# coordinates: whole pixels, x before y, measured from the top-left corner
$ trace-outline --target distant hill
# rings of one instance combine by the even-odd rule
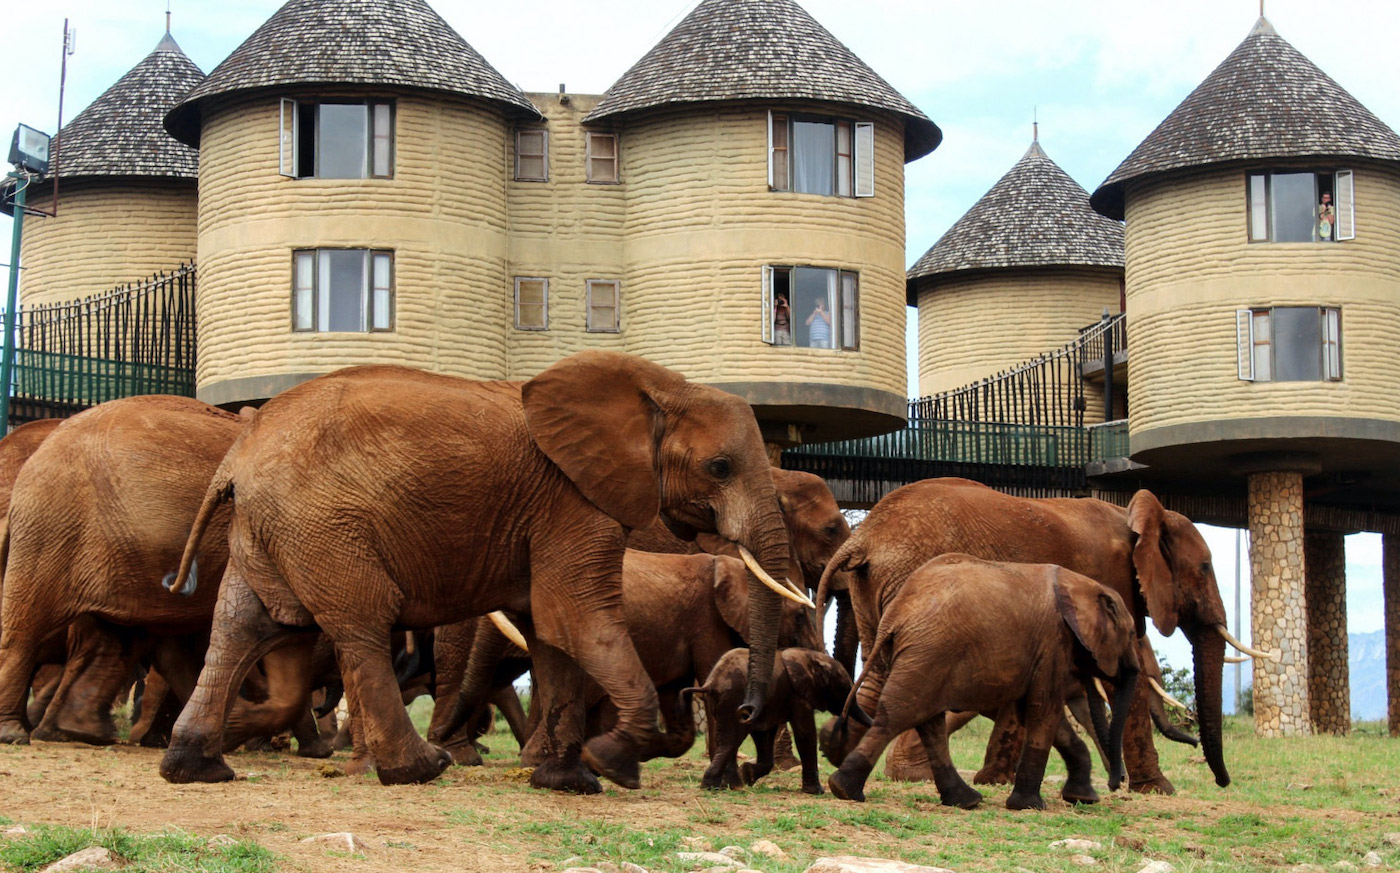
[[[1386,665],[1384,630],[1377,630],[1370,633],[1349,635],[1349,662],[1351,705],[1352,720],[1383,720],[1387,718]]]

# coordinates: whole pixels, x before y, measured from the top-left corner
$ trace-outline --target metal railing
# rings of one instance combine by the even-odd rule
[[[1129,442],[1128,421],[1124,419],[1091,425],[1086,429],[1088,434],[1088,462],[1100,462],[1125,458],[1129,457]]]

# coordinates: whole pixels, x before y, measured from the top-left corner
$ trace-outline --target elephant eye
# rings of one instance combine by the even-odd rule
[[[706,466],[709,473],[715,478],[720,480],[727,479],[731,473],[731,464],[729,460],[725,458],[716,458],[709,461]]]

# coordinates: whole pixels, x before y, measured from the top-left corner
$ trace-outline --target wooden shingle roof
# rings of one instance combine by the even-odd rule
[[[1093,212],[1088,193],[1044,153],[1038,142],[1034,142],[1022,158],[907,271],[906,292],[909,305],[917,305],[917,285],[928,285],[927,278],[975,271],[1064,266],[1096,267],[1122,270],[1124,263],[1124,229],[1122,224]]]
[[[163,115],[204,78],[204,74],[183,52],[168,32],[154,50],[68,123],[58,135],[58,176],[64,179],[87,176],[132,176],[196,178],[198,169],[198,151],[172,138],[162,126]]]
[[[1129,180],[1185,168],[1234,161],[1305,157],[1340,157],[1400,161],[1400,137],[1273,30],[1267,19],[1260,18],[1247,38],[1115,169],[1090,198],[1094,209],[1111,218],[1124,218],[1124,186]]]
[[[943,135],[937,126],[792,0],[704,0],[606,91],[596,108],[585,119],[585,123],[670,104],[715,101],[800,99],[833,102],[888,111],[902,117],[905,123],[905,161],[912,161],[936,149]]]
[[[198,146],[202,111],[211,98],[243,91],[311,85],[353,85],[386,86],[446,92],[486,99],[536,119],[540,113],[519,89],[508,82],[423,0],[289,0],[209,74],[208,78],[166,116],[165,127],[181,141]]]

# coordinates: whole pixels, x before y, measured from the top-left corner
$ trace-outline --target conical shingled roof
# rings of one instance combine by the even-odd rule
[[[1120,223],[1098,214],[1089,207],[1089,194],[1044,153],[1037,141],[1033,143],[1023,157],[980,200],[922,256],[907,273],[906,293],[909,305],[917,305],[916,284],[923,278],[972,271],[1061,266],[1081,266],[1123,269],[1124,261],[1124,228]]]
[[[716,101],[802,99],[827,101],[885,110],[905,117],[905,161],[912,161],[933,151],[943,139],[939,128],[792,0],[704,0],[608,90],[585,122],[675,103]]]
[[[162,126],[163,115],[204,78],[204,74],[182,51],[168,32],[154,50],[67,124],[58,135],[58,175],[65,179],[83,176],[139,176],[196,178],[198,169],[198,151],[172,138]]]
[[[1095,209],[1110,218],[1124,218],[1123,187],[1131,179],[1178,169],[1238,160],[1333,156],[1400,161],[1400,137],[1277,33],[1265,18],[1260,18],[1247,38],[1165,119],[1099,187],[1090,200]]]
[[[534,106],[423,0],[289,0],[221,63],[164,119],[167,130],[184,142],[198,146],[202,111],[210,98],[239,91],[316,84],[359,84],[433,90],[484,98],[533,117],[540,117]]]

